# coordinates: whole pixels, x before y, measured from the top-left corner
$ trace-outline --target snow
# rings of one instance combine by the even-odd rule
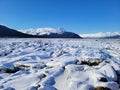
[[[112,90],[120,90],[119,86],[120,84],[120,51],[119,53],[120,47],[119,48],[120,43],[120,39],[38,39],[40,38],[32,39],[33,38],[27,39],[23,38],[23,39],[13,39],[5,38],[7,39],[2,38],[4,39],[0,39],[0,90],[93,90],[98,87],[108,88]]]
[[[113,36],[118,35],[120,35],[120,32],[108,32],[102,33],[104,32],[100,32],[98,33],[85,34],[79,34],[81,37],[86,38],[100,38]]]
[[[62,66],[60,67],[65,66],[69,64],[74,64],[78,61],[77,60],[75,57],[71,56],[67,57],[69,56],[66,56],[62,57],[54,58],[54,61],[48,62],[46,65],[49,67],[60,66]]]
[[[117,81],[117,75],[113,68],[113,67],[108,64],[108,65],[103,66],[103,67],[99,70],[103,72],[103,74],[110,78],[114,81]]]

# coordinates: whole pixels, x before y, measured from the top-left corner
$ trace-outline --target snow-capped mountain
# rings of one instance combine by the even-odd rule
[[[53,33],[61,34],[66,31],[62,28],[39,28],[37,29],[33,29],[23,30],[21,31],[28,34],[37,35],[51,35],[49,34]]]
[[[64,30],[66,29],[60,28],[39,28],[37,29],[32,29],[24,30],[20,30],[21,32],[32,35],[42,36],[46,38],[82,38],[80,36],[72,32],[68,32]]]
[[[102,33],[104,32],[98,32],[100,33],[96,33],[86,34],[79,34],[81,37],[86,38],[120,38],[120,32],[108,32]]]
[[[72,32],[67,32],[62,28],[55,29],[53,28],[41,28],[34,30],[18,30],[12,29],[2,25],[0,25],[0,38],[4,38],[2,37],[7,38],[5,37],[13,38],[17,37],[18,38],[82,38],[80,36]]]

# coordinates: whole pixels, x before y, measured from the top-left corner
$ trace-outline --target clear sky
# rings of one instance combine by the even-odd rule
[[[0,0],[0,24],[8,26],[15,29],[25,29],[45,27],[51,27],[55,28],[60,27],[64,28],[68,31],[70,31],[78,33],[86,33],[105,32],[120,32],[120,0]]]

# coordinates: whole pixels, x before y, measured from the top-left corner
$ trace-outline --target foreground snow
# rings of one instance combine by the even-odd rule
[[[92,39],[53,39],[55,40],[49,39],[0,39],[0,90],[105,90],[119,90],[120,78],[120,41],[119,39],[102,39],[98,40]],[[105,88],[103,89],[97,89],[99,88]]]

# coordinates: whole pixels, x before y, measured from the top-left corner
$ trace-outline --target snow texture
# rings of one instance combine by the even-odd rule
[[[98,90],[94,88],[107,88],[110,90],[120,90],[119,86],[120,84],[120,40],[118,39],[24,39],[26,38],[20,39],[11,39],[4,38],[0,39],[0,90]],[[103,89],[98,89],[101,90],[105,90]]]

